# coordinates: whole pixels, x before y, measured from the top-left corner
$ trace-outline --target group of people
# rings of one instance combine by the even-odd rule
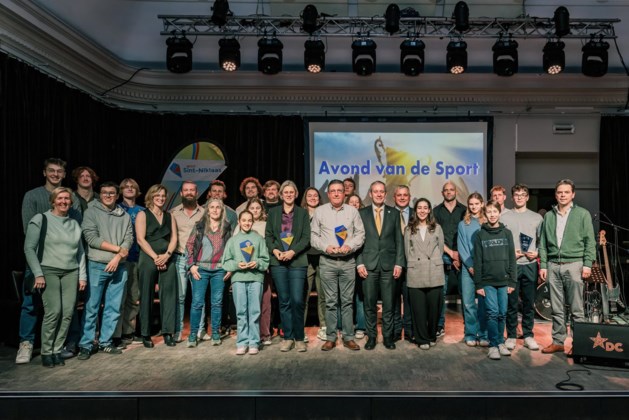
[[[22,209],[26,266],[17,364],[31,361],[39,306],[44,310],[41,338],[42,366],[61,366],[69,356],[87,361],[96,351],[117,355],[133,341],[138,317],[141,340],[145,348],[153,348],[152,330],[155,288],[158,284],[160,331],[167,347],[183,342],[192,349],[205,340],[221,346],[232,294],[236,325],[236,355],[257,354],[263,345],[271,345],[271,288],[276,289],[282,335],[279,351],[307,351],[308,338],[304,332],[310,292],[316,286],[321,350],[332,351],[341,337],[343,346],[354,351],[361,349],[357,341],[366,335],[365,350],[373,350],[378,344],[378,300],[382,306],[382,345],[391,351],[402,337],[427,351],[445,334],[445,297],[449,282],[456,280],[462,297],[465,345],[488,347],[488,357],[498,360],[516,347],[519,295],[522,299],[523,345],[531,350],[540,349],[533,335],[535,293],[538,275],[549,282],[553,314],[552,343],[541,351],[547,354],[564,350],[566,303],[575,321],[583,321],[583,280],[589,278],[596,251],[590,213],[574,204],[574,184],[568,179],[556,183],[557,206],[543,218],[526,207],[530,190],[520,183],[512,187],[513,209],[505,208],[506,190],[499,185],[491,189],[491,200],[485,202],[479,193],[471,193],[465,206],[456,200],[456,186],[448,181],[442,188],[443,202],[433,208],[428,198],[416,198],[412,206],[409,186],[396,186],[393,206],[386,205],[386,184],[375,180],[368,189],[370,205],[364,206],[352,179],[328,181],[326,204],[317,188],[307,188],[299,206],[297,186],[292,181],[260,183],[255,177],[244,178],[239,189],[245,200],[235,211],[224,204],[226,187],[221,180],[212,181],[205,204],[200,206],[196,183],[184,181],[179,192],[181,203],[169,211],[165,208],[168,191],[161,184],[152,185],[144,195],[145,208],[135,202],[141,193],[138,183],[129,177],[120,183],[104,182],[94,191],[98,176],[90,167],[79,167],[72,172],[77,191],[62,186],[66,162],[52,158],[44,162],[45,185],[25,193]],[[190,286],[190,335],[183,337],[185,305]],[[85,293],[82,316],[75,310],[78,292]]]

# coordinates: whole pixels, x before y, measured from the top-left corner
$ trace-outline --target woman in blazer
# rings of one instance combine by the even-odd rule
[[[296,185],[291,181],[285,181],[280,187],[280,195],[283,205],[272,208],[268,214],[265,237],[270,256],[271,272],[278,296],[281,321],[284,333],[284,339],[280,347],[280,351],[287,352],[294,347],[300,352],[306,351],[307,347],[304,341],[304,286],[308,266],[307,251],[310,245],[310,225],[308,212],[295,204],[298,193]]]
[[[407,263],[407,284],[415,338],[419,347],[424,350],[429,350],[431,346],[436,345],[437,326],[442,307],[444,279],[442,254],[444,249],[444,240],[443,231],[434,218],[430,201],[424,198],[419,198],[415,204],[411,220],[405,231],[404,240]]]

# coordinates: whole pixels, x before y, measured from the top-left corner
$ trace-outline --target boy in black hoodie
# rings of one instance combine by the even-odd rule
[[[493,200],[486,203],[485,210],[488,222],[482,225],[481,229],[475,237],[474,252],[474,277],[477,293],[485,302],[488,336],[490,343],[488,357],[493,360],[500,360],[501,356],[510,356],[511,354],[504,344],[504,335],[508,296],[514,290],[516,283],[516,270],[515,249],[512,234],[500,221],[501,205]]]

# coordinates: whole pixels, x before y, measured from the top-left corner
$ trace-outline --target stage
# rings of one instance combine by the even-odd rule
[[[512,356],[496,361],[488,360],[486,348],[469,348],[462,342],[463,326],[460,311],[448,309],[446,334],[432,350],[425,351],[405,341],[397,342],[397,350],[387,350],[380,342],[374,351],[361,350],[354,352],[340,346],[327,353],[320,350],[322,342],[316,338],[317,327],[308,327],[309,347],[307,353],[279,352],[279,337],[257,355],[235,356],[235,337],[231,335],[217,348],[206,341],[191,349],[183,343],[171,348],[164,345],[160,337],[155,337],[156,347],[150,351],[137,342],[128,347],[122,355],[96,354],[86,361],[71,358],[64,367],[44,368],[38,355],[29,365],[14,365],[15,349],[0,346],[0,418],[9,418],[350,418],[456,418],[564,418],[570,415],[575,418],[624,417],[629,410],[629,368],[581,365],[562,354],[547,355],[523,347],[520,339]],[[541,347],[550,343],[550,322],[536,319],[535,335]],[[563,381],[583,386],[582,392],[571,386],[564,392],[555,386]]]

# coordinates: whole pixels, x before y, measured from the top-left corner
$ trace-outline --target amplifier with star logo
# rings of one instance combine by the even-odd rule
[[[625,325],[619,325],[588,323],[577,323],[574,324],[573,345],[572,354],[575,361],[582,362],[586,361],[595,363],[595,359],[624,362],[629,365],[629,326]]]

